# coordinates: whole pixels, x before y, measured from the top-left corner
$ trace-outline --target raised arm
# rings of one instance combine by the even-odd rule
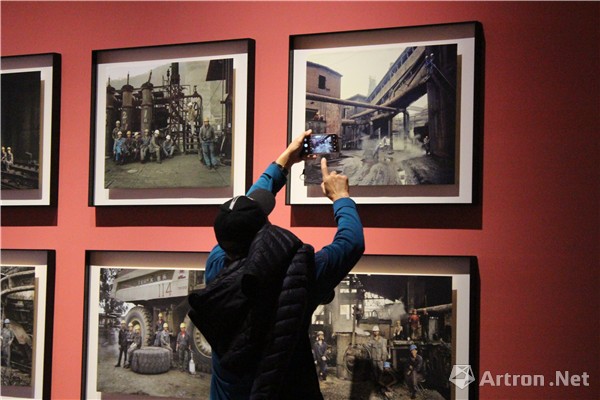
[[[319,251],[315,255],[318,293],[325,297],[334,289],[349,272],[359,260],[365,249],[363,227],[354,201],[350,198],[349,191],[348,178],[344,175],[340,175],[335,172],[328,172],[326,159],[322,158],[321,163],[321,169],[323,177],[322,189],[324,194],[333,201],[334,218],[337,224],[337,230],[332,243]]]

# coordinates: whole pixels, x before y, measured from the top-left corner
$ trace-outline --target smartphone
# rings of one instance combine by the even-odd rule
[[[334,153],[339,151],[338,139],[338,135],[334,134],[311,134],[304,138],[302,146],[302,153],[307,155],[316,154],[327,154]]]

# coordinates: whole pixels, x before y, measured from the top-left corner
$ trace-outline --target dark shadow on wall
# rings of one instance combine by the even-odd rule
[[[120,206],[96,207],[96,226],[103,227],[130,226],[194,226],[205,227],[213,225],[219,206],[213,206]]]
[[[2,208],[0,217],[1,221],[1,226],[57,226],[57,207],[50,207],[45,206],[41,207],[33,206],[6,206]]]
[[[444,229],[472,229],[477,230],[482,228],[482,205],[386,205],[358,204],[358,211],[364,227],[397,228]],[[292,206],[291,225],[295,226],[336,227],[331,206],[318,205],[310,206]]]
[[[470,303],[470,323],[469,362],[476,382],[480,382],[479,365],[480,367],[480,310],[481,288],[481,278],[480,278],[478,261],[477,257],[473,256],[470,259],[470,290],[471,294]],[[469,398],[479,399],[479,385],[472,383],[469,387]]]

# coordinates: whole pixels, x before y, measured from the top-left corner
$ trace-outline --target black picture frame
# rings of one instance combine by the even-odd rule
[[[3,378],[1,392],[6,398],[47,399],[51,398],[54,309],[56,257],[54,250],[23,250],[1,249],[1,284],[2,324],[9,318],[11,329],[16,337],[11,346],[11,358],[12,372],[2,365]]]
[[[201,205],[220,204],[232,197],[245,192],[252,178],[252,147],[253,143],[255,42],[251,39],[230,40],[102,50],[92,51],[92,92],[89,206],[173,205]],[[199,134],[203,119],[208,117],[215,133],[210,148],[206,148],[208,163],[199,162],[202,152]],[[152,143],[146,152],[135,138],[137,132],[142,138],[146,129],[151,135],[158,130],[157,148]],[[173,142],[174,153],[169,154],[163,147],[168,135]],[[123,145],[114,146],[118,131],[122,131]],[[149,162],[139,158],[145,154]],[[126,139],[130,131],[132,139]]]
[[[58,186],[61,86],[61,55],[57,53],[44,53],[40,54],[5,56],[1,56],[2,92],[2,146],[7,151],[2,157],[2,187],[0,191],[0,206],[43,206],[56,207],[58,200]],[[10,146],[12,155],[7,155]]]
[[[473,199],[475,135],[480,134],[474,123],[478,114],[479,86],[482,74],[482,25],[478,22],[460,22],[455,23],[324,33],[290,35],[288,121],[288,141],[304,130],[312,129],[314,133],[338,134],[340,151],[327,155],[329,170],[347,174],[355,202],[366,204],[471,204]],[[286,200],[290,205],[327,204],[320,188],[321,173],[318,160],[308,160],[292,167]]]

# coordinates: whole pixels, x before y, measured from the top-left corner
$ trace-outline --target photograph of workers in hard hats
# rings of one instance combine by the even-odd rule
[[[212,46],[192,43],[186,45],[95,51],[94,79],[93,154],[93,204],[140,204],[136,200],[148,200],[147,204],[153,204],[152,199],[168,199],[169,204],[203,204],[211,199],[232,197],[235,188],[244,188],[247,151],[248,67],[248,55],[237,50],[230,53],[226,44]]]
[[[208,61],[137,63],[107,66],[106,98],[105,163],[104,187],[110,189],[129,188],[226,187],[231,185],[232,141],[233,59],[217,59]]]
[[[1,346],[1,365],[2,389],[4,394],[4,386],[24,386],[31,387],[33,355],[34,321],[35,293],[34,287],[35,277],[35,267],[0,266],[2,287],[1,298],[2,313]]]
[[[41,121],[40,117],[41,105],[41,75],[39,71],[12,73],[1,73],[1,89],[2,95],[0,112],[2,117],[1,141],[2,147],[1,175],[2,191],[9,190],[38,189],[39,185],[39,174],[41,155]]]
[[[15,56],[3,56],[0,67],[1,81],[0,85],[1,97],[0,103],[1,133],[0,206],[11,205],[51,205],[56,200],[57,182],[58,143],[60,126],[60,55],[53,53]]]
[[[3,264],[0,267],[0,315],[1,319],[0,348],[1,363],[0,364],[1,392],[3,397],[42,398],[43,392],[45,369],[44,361],[46,341],[46,332],[45,319],[46,315],[47,271],[47,266],[39,265],[27,266],[3,263],[12,256],[2,251]]]
[[[187,297],[191,292],[204,287],[204,271],[197,269],[167,267],[163,268],[94,267],[90,268],[90,284],[94,293],[89,300],[89,320],[87,366],[87,398],[95,398],[105,394],[132,395],[143,393],[153,398],[204,398],[203,393],[208,393],[210,379],[201,379],[210,375],[211,348],[202,335],[190,321],[187,315],[189,308]]]
[[[450,384],[447,380],[451,373],[453,322],[452,276],[352,274],[346,277],[335,290],[335,297],[331,303],[320,306],[314,314],[311,327],[315,364],[320,378],[321,390],[325,399],[372,398],[407,398],[411,394],[405,376],[409,364],[410,346],[418,345],[422,355],[427,361],[427,390],[438,399],[450,399]],[[393,334],[397,326],[414,334],[407,336]],[[413,325],[412,315],[418,315],[417,325]]]

